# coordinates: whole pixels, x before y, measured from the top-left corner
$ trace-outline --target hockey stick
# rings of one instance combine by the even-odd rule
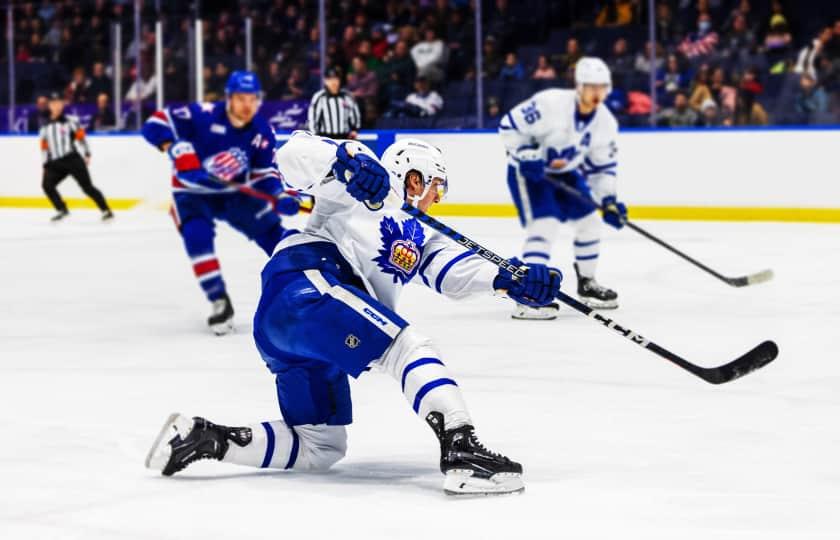
[[[225,185],[233,188],[242,193],[258,199],[263,200],[271,204],[273,209],[276,202],[277,198],[267,193],[255,189],[246,185],[224,180],[216,176],[212,176],[213,180]],[[299,198],[301,203],[299,210],[300,213],[310,214],[314,206],[314,198],[312,195],[304,194],[294,190],[286,190],[284,193],[291,196]],[[308,205],[304,206],[304,201],[308,201]]]
[[[766,340],[745,354],[726,364],[712,368],[707,368],[696,365],[673,353],[609,318],[605,317],[586,305],[560,291],[556,298],[584,315],[591,318],[636,344],[652,352],[709,383],[720,384],[735,380],[772,362],[778,356],[778,346],[772,341]],[[414,217],[423,223],[495,265],[508,271],[517,279],[521,279],[527,272],[527,268],[514,265],[495,253],[432,217],[415,207],[408,204],[391,191],[385,202],[398,207],[404,212]]]
[[[692,264],[731,286],[738,287],[753,285],[771,280],[774,273],[769,269],[745,276],[733,277],[728,277],[721,274],[674,247],[625,218],[623,222],[624,225],[682,258]],[[550,177],[545,177],[548,182],[582,203],[591,205],[595,208],[603,211],[602,207],[588,197],[572,187]]]

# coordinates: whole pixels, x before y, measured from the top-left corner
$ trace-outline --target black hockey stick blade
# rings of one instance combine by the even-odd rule
[[[742,287],[766,282],[773,279],[774,275],[773,271],[769,269],[746,276],[731,278],[726,278],[725,281],[730,285],[736,287]]]
[[[725,365],[714,368],[700,368],[699,372],[694,373],[711,384],[721,384],[729,382],[739,378],[763,367],[770,363],[778,356],[779,350],[776,343],[768,340],[762,343],[735,360]]]

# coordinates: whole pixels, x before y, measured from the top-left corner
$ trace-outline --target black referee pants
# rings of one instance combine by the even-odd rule
[[[67,211],[67,207],[56,187],[69,175],[73,177],[84,193],[94,201],[99,209],[103,211],[110,209],[102,193],[93,185],[86,165],[82,157],[77,153],[73,153],[64,157],[46,163],[43,168],[42,188],[57,211]]]

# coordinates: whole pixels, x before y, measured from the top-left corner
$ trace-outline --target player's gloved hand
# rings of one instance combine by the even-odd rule
[[[215,179],[201,166],[192,144],[187,141],[178,141],[171,145],[167,151],[167,153],[172,160],[176,170],[176,177],[187,184],[213,190],[221,190],[227,186]]]
[[[627,209],[625,205],[617,200],[616,197],[611,195],[603,198],[601,203],[603,210],[603,218],[604,222],[617,229],[621,229],[624,225],[627,219]]]
[[[527,271],[524,277],[515,281],[511,272],[501,268],[493,283],[494,289],[507,291],[507,296],[519,303],[535,307],[549,305],[559,291],[563,276],[559,269],[536,263],[526,265]],[[522,262],[515,257],[507,261],[514,265],[523,266]]]
[[[334,167],[334,171],[341,181],[346,183],[346,190],[353,198],[361,202],[368,202],[374,204],[382,202],[387,196],[390,188],[389,175],[386,169],[372,156],[362,153],[358,153],[352,157],[347,153],[347,143],[340,145],[336,153],[337,161]]]
[[[276,197],[273,204],[275,212],[282,215],[291,216],[295,215],[299,212],[301,205],[301,201],[296,197],[282,192],[274,196]]]
[[[516,157],[519,161],[519,172],[528,181],[537,183],[543,181],[545,173],[545,169],[546,163],[539,151],[535,149],[523,149],[516,154]]]

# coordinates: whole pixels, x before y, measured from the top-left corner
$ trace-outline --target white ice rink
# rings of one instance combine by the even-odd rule
[[[348,456],[329,473],[315,476],[203,462],[170,479],[143,469],[143,458],[166,416],[175,410],[233,426],[278,418],[273,381],[252,344],[250,318],[258,298],[263,252],[222,225],[217,248],[237,314],[237,334],[220,338],[210,335],[203,324],[208,310],[171,223],[162,211],[121,212],[113,225],[100,225],[96,212],[77,211],[61,226],[49,226],[47,211],[2,210],[0,222],[0,539],[392,539],[498,539],[792,540],[840,538],[840,301],[840,227],[827,225],[648,222],[645,226],[730,276],[773,268],[776,281],[744,289],[729,288],[630,231],[607,234],[599,278],[622,295],[617,320],[697,363],[711,365],[729,361],[765,339],[776,339],[782,352],[776,362],[746,378],[715,388],[568,309],[554,322],[512,322],[508,304],[493,297],[456,304],[417,286],[406,289],[400,312],[438,343],[467,398],[480,437],[488,446],[524,463],[526,491],[520,496],[457,500],[442,494],[437,442],[428,427],[410,411],[395,382],[383,375],[368,375],[353,383],[354,415]],[[517,254],[522,233],[512,219],[445,219],[501,253]],[[555,253],[562,270],[572,273],[565,240]]]

